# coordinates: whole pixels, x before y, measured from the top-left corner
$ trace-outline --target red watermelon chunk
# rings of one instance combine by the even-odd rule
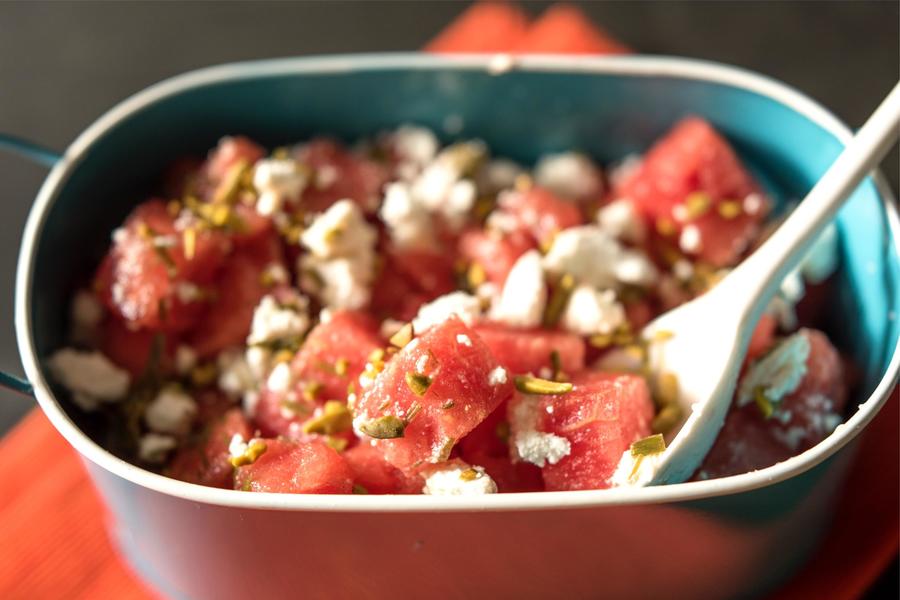
[[[388,168],[367,158],[355,155],[333,140],[321,138],[313,140],[299,148],[296,158],[314,169],[313,184],[307,187],[303,194],[302,201],[303,207],[313,212],[323,212],[336,201],[349,198],[361,206],[365,211],[370,212],[375,210],[381,198],[381,191],[388,178]]]
[[[561,369],[568,374],[579,372],[584,369],[585,359],[585,344],[582,338],[575,334],[564,332],[539,329],[531,330],[517,329],[498,324],[485,323],[475,326],[475,331],[488,347],[499,362],[514,374],[530,373],[538,376],[544,370],[552,369],[551,354],[555,350],[559,355]]]
[[[122,320],[113,315],[108,315],[100,326],[99,345],[100,349],[112,362],[125,369],[135,378],[140,377],[147,369],[156,337],[161,334],[146,330],[131,331]],[[177,340],[172,336],[164,336],[159,366],[163,373],[168,372],[171,367],[174,350],[177,345]]]
[[[265,156],[265,149],[248,138],[243,136],[223,137],[217,146],[210,154],[203,168],[203,172],[210,183],[215,184],[222,180],[232,167],[243,161],[250,166]]]
[[[405,472],[426,463],[434,463],[446,460],[454,444],[470,432],[496,408],[512,391],[511,379],[503,370],[492,374],[499,364],[479,336],[454,316],[409,343],[395,355],[357,402],[354,408],[358,429],[365,430],[378,423],[403,421],[405,425],[401,437],[390,439],[377,439],[374,443],[384,454],[387,460]],[[421,377],[427,378],[423,386]]]
[[[753,331],[748,347],[745,359],[745,364],[762,356],[771,348],[774,342],[774,337],[777,326],[777,319],[771,314],[766,313],[762,315]]]
[[[609,480],[615,471],[623,454],[635,441],[651,434],[650,424],[654,415],[654,408],[645,379],[635,375],[582,372],[572,378],[573,391],[559,396],[542,396],[539,405],[538,430],[566,438],[571,443],[571,453],[554,464],[546,464],[541,471],[547,490],[605,489],[610,486]]]
[[[274,235],[260,237],[256,242],[236,249],[230,256],[214,285],[214,300],[209,304],[205,313],[190,334],[190,344],[199,357],[212,356],[229,347],[244,344],[249,333],[254,311],[259,302],[270,291],[261,279],[261,274],[270,265],[284,263],[280,243]]]
[[[264,439],[266,450],[254,463],[236,468],[234,476],[234,488],[238,490],[260,492],[322,494],[347,494],[352,491],[353,473],[348,464],[340,454],[326,444],[320,441],[299,442],[277,439]]]
[[[343,452],[343,456],[353,472],[355,490],[369,494],[420,494],[424,483],[421,476],[415,474],[408,476],[391,464],[386,461],[382,452],[370,443],[365,441]]]
[[[517,229],[529,235],[540,244],[549,243],[555,234],[564,229],[584,224],[584,217],[576,204],[560,199],[544,188],[535,186],[524,192],[512,191],[500,195],[498,199],[499,211],[510,216]]]
[[[697,473],[696,478],[704,479],[734,475],[764,468],[787,459],[812,447],[827,437],[838,422],[846,406],[847,394],[841,357],[822,332],[801,328],[800,333],[810,342],[810,353],[806,362],[807,372],[797,389],[783,399],[770,419],[765,419],[758,407],[753,403],[740,407],[733,405],[718,438]]]
[[[461,236],[458,243],[458,250],[461,257],[469,263],[476,263],[484,269],[487,280],[501,288],[510,270],[521,255],[536,246],[531,237],[520,232],[513,232],[506,234],[475,229],[464,232]]]
[[[184,254],[182,235],[175,227],[173,217],[161,200],[151,200],[137,207],[114,236],[113,246],[97,273],[96,285],[101,297],[111,311],[133,327],[169,331],[180,331],[190,326],[203,311],[205,303],[185,299],[184,290],[204,287],[213,280],[227,253],[228,240],[216,232],[202,232],[197,235],[196,248],[193,257],[189,259]]]
[[[416,315],[420,306],[442,295],[452,292],[456,287],[453,258],[449,253],[429,250],[409,250],[401,251],[390,249],[383,253],[385,262],[373,288],[371,304],[372,312],[380,317],[410,320]]]
[[[524,462],[513,463],[510,459],[510,452],[508,444],[509,432],[509,424],[507,418],[507,402],[504,402],[495,410],[459,443],[460,456],[469,464],[483,467],[495,482],[500,493],[540,491],[544,488],[540,470],[537,466]]]
[[[688,196],[700,192],[710,200],[709,210],[700,216],[688,220],[688,224],[697,228],[700,241],[699,248],[690,250],[692,255],[715,266],[726,266],[735,264],[759,232],[759,224],[768,211],[768,201],[762,196],[760,187],[744,167],[726,140],[717,133],[710,124],[700,118],[692,117],[683,120],[651,148],[635,171],[618,184],[613,193],[613,197],[628,198],[651,223],[667,220],[680,232],[683,220],[677,217],[679,207],[683,209]],[[728,218],[720,214],[719,210],[723,202],[737,203],[740,208],[739,214]],[[759,194],[759,206],[750,214],[744,210],[744,200],[751,194]]]
[[[191,483],[222,488],[232,488],[233,467],[230,462],[229,445],[234,435],[239,434],[246,439],[251,436],[251,428],[240,408],[232,408],[205,421],[204,429],[196,442],[178,450],[165,472],[167,476]]]
[[[343,400],[347,398],[349,384],[357,386],[359,377],[363,371],[372,352],[383,347],[377,322],[365,313],[352,311],[336,311],[330,320],[319,324],[311,330],[299,352],[292,361],[291,369],[297,379],[300,393],[307,384],[314,382],[323,385],[318,396],[322,400]]]

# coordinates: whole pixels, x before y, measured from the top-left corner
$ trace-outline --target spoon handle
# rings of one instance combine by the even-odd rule
[[[900,83],[898,83],[851,140],[835,161],[798,206],[768,240],[722,281],[714,290],[721,288],[721,293],[729,295],[733,306],[742,311],[742,330],[749,336],[749,326],[754,324],[779,288],[782,281],[798,264],[821,232],[833,218],[838,210],[860,182],[881,160],[900,133]]]

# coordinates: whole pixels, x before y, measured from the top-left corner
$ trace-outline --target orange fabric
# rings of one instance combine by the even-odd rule
[[[83,599],[149,600],[155,596],[118,560],[104,529],[105,511],[88,479],[76,454],[56,432],[40,411],[36,410],[0,442],[0,479],[4,483],[0,501],[0,558],[0,598],[12,600]],[[890,402],[868,430],[835,517],[834,526],[815,557],[798,576],[774,597],[778,600],[805,598],[858,599],[898,551],[898,493],[900,489],[897,440],[900,401],[896,389]],[[523,12],[509,4],[491,3],[472,6],[428,46],[429,51],[608,52],[628,51],[593,27],[575,7],[553,7],[529,29]]]

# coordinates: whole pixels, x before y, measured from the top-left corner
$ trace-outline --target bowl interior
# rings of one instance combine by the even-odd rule
[[[298,61],[253,76],[202,82],[149,103],[121,119],[87,146],[77,165],[57,189],[38,235],[31,290],[31,319],[37,356],[44,357],[66,342],[68,301],[74,289],[85,284],[108,246],[111,232],[135,204],[151,192],[163,168],[174,158],[187,154],[201,155],[225,134],[245,134],[272,147],[327,133],[350,141],[408,121],[428,126],[447,139],[480,137],[498,154],[529,164],[544,152],[579,149],[606,163],[643,150],[678,119],[691,113],[706,118],[724,133],[779,200],[801,198],[841,150],[843,144],[818,124],[767,96],[721,83],[665,75],[515,70],[500,74],[459,66],[416,68],[309,69],[308,62]],[[867,399],[885,371],[897,342],[900,269],[884,206],[874,183],[868,179],[838,215],[842,263],[836,292],[828,300],[828,320],[822,325],[863,371],[857,397]],[[69,416],[91,434],[99,428],[64,401]]]

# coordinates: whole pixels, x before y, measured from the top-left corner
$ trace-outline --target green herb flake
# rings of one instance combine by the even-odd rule
[[[395,333],[390,337],[389,342],[393,345],[399,348],[405,347],[413,338],[413,327],[411,323],[406,323]]]
[[[517,390],[525,394],[546,395],[558,395],[567,393],[573,389],[573,384],[569,382],[559,382],[542,379],[529,375],[521,375],[515,377],[515,386]]]
[[[406,421],[393,415],[387,415],[370,420],[360,425],[360,430],[368,436],[377,439],[394,439],[403,437],[405,429],[407,425]]]
[[[467,469],[462,471],[459,476],[461,480],[466,482],[475,480],[481,477],[481,473],[475,469],[471,467]]]
[[[246,451],[242,455],[235,457],[231,457],[229,460],[233,467],[240,467],[252,464],[268,449],[266,443],[261,440],[252,440],[248,446]]]
[[[676,404],[664,406],[654,417],[651,424],[651,429],[654,433],[661,434],[666,434],[673,430],[676,425],[681,421],[682,415],[682,409]]]
[[[556,286],[554,287],[544,313],[543,320],[543,326],[547,328],[552,328],[557,325],[575,287],[575,279],[569,274],[565,274],[559,280]]]
[[[772,402],[765,392],[765,388],[761,386],[754,388],[753,398],[755,403],[763,417],[767,420],[771,418],[774,413],[774,406]]]
[[[409,371],[411,372],[406,372],[405,379],[408,387],[418,396],[423,397],[432,383],[432,379],[426,375]]]
[[[564,374],[562,371],[561,362],[561,358],[560,354],[558,350],[555,349],[550,352],[550,360],[553,376],[554,381],[562,381]]]
[[[331,400],[324,404],[321,414],[310,419],[301,426],[304,433],[315,434],[332,435],[350,430],[352,427],[352,415],[348,407],[343,402]]]
[[[663,452],[666,447],[665,441],[662,434],[655,434],[639,440],[631,444],[630,449],[631,457],[636,458],[657,454]]]
[[[352,494],[357,495],[366,495],[370,492],[363,486],[359,484],[354,484],[352,487]]]
[[[334,373],[339,376],[343,376],[347,375],[349,367],[349,360],[342,357],[337,360],[334,365]]]

